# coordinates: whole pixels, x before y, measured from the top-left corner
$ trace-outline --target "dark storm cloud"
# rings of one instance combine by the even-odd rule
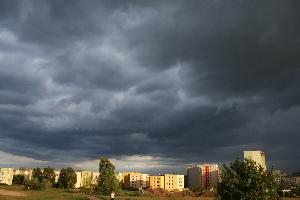
[[[52,162],[96,159],[100,155],[106,155],[117,158],[134,155],[149,155],[165,159],[179,159],[178,164],[204,161],[227,162],[241,155],[242,149],[257,148],[265,150],[271,164],[290,170],[299,168],[299,162],[293,160],[298,149],[296,143],[299,130],[295,119],[299,118],[300,88],[300,61],[297,54],[300,50],[299,5],[298,1],[247,2],[231,1],[76,1],[2,1],[0,7],[0,90],[0,135],[1,141],[0,150],[14,154]]]

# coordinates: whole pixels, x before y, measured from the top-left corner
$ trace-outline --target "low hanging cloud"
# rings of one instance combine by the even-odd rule
[[[0,151],[10,155],[24,157],[45,162],[57,166],[68,164],[79,167],[90,166],[101,156],[108,156],[116,161],[118,169],[134,169],[145,171],[148,164],[153,163],[153,170],[167,168],[176,164],[181,171],[187,163],[202,162],[228,162],[242,155],[243,149],[260,149],[265,150],[268,164],[286,170],[298,170],[300,163],[295,158],[299,149],[295,141],[299,141],[297,122],[299,116],[300,92],[300,61],[298,57],[300,36],[298,1],[274,1],[270,3],[258,1],[245,2],[233,1],[146,1],[75,1],[71,3],[58,1],[4,1],[0,6]],[[10,162],[23,163],[16,159]]]

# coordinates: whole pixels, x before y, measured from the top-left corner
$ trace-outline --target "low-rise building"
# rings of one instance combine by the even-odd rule
[[[172,174],[166,174],[164,175],[165,179],[165,185],[164,189],[170,191],[183,191],[184,187],[184,175]]]
[[[149,178],[148,180],[149,175],[147,174],[140,174],[140,187],[143,188],[147,188],[149,185]]]
[[[131,189],[135,189],[144,188],[148,187],[148,174],[144,174],[137,172],[124,172],[116,174],[116,176],[120,183],[123,184],[124,188]]]
[[[12,185],[13,175],[13,168],[1,168],[0,171],[0,183],[10,185]]]
[[[153,189],[159,188],[163,188],[164,190],[165,185],[164,181],[165,177],[162,175],[157,175],[159,176],[149,176],[148,179],[149,180],[148,183],[150,185],[147,185],[151,188],[155,188]]]
[[[285,174],[280,170],[274,170],[272,171],[274,178],[275,181],[278,185],[282,183],[282,178],[288,176]]]
[[[292,176],[286,176],[282,177],[282,185],[286,188],[292,187],[294,185],[294,181]]]

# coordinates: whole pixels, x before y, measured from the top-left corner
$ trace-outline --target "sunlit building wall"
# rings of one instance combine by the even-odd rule
[[[149,187],[152,188],[156,189],[157,188],[163,188],[163,190],[165,185],[164,182],[164,176],[159,175],[157,176],[150,176],[148,177]]]
[[[184,175],[172,174],[167,174],[163,175],[165,176],[165,188],[163,188],[169,191],[182,191],[184,188]]]
[[[257,151],[244,151],[244,159],[247,159],[255,161],[257,165],[260,165],[264,170],[268,169],[266,168],[265,153],[263,151],[259,151],[259,150]]]
[[[0,171],[0,183],[10,185],[12,185],[13,175],[13,168],[1,168]]]

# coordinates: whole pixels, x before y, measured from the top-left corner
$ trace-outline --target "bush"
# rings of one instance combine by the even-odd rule
[[[34,178],[30,180],[27,180],[24,185],[26,190],[46,190],[50,188],[51,188],[52,184],[50,181],[46,180],[44,180],[40,182],[38,179],[39,178]]]
[[[13,175],[13,178],[12,183],[16,185],[24,185],[25,183],[25,179],[24,175],[19,174],[17,175]]]
[[[297,196],[300,196],[300,188],[294,188],[290,191]]]

